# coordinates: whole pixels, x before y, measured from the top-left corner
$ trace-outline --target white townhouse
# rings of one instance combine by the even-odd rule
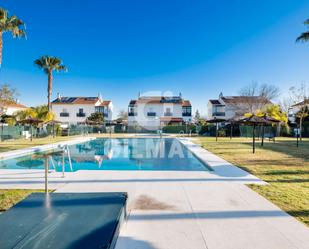
[[[15,102],[0,102],[0,114],[3,115],[8,115],[10,116],[14,114],[15,112],[20,111],[27,109],[27,107],[26,106],[21,104],[17,101]]]
[[[55,119],[64,123],[65,124],[74,124],[74,125],[85,122],[88,117],[93,113],[103,113],[105,122],[112,122],[112,116],[113,106],[111,101],[103,100],[101,96],[95,97],[63,97],[58,94],[58,96],[52,103],[52,110],[55,114]]]
[[[268,104],[272,103],[268,100],[259,96],[224,96],[221,92],[218,99],[213,99],[209,100],[207,105],[208,111],[208,119],[218,118],[225,119],[229,119],[233,118],[242,117],[246,113],[253,113],[257,110],[261,109]]]
[[[296,116],[297,112],[299,112],[301,108],[306,106],[309,107],[309,99],[305,99],[304,101],[297,103],[291,106],[288,111],[288,118],[290,122],[295,123],[296,121]]]
[[[192,122],[192,108],[191,104],[189,100],[184,100],[181,95],[177,96],[141,96],[136,100],[131,100],[128,107],[128,127],[140,127],[147,130],[156,130],[164,126],[169,125],[180,125]]]

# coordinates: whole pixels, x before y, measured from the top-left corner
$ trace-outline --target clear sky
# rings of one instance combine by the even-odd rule
[[[31,106],[46,103],[47,76],[33,65],[33,61],[40,56],[46,54],[61,57],[69,69],[68,73],[55,75],[53,89],[54,98],[59,91],[63,96],[97,96],[98,92],[102,93],[104,99],[111,99],[117,111],[127,108],[128,101],[137,97],[138,93],[151,91],[180,93],[192,102],[194,108],[205,114],[208,99],[217,97],[221,91],[226,95],[237,94],[240,88],[253,81],[272,84],[279,86],[284,96],[290,86],[309,81],[309,44],[296,44],[295,39],[305,28],[302,22],[309,17],[309,2],[304,0],[168,0],[86,0],[29,0],[25,1],[15,0],[0,0],[0,5],[21,18],[27,25],[27,40],[13,40],[8,34],[4,35],[3,65],[0,71],[0,83],[7,83],[19,89],[21,102]]]

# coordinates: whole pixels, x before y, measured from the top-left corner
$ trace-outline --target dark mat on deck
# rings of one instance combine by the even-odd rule
[[[52,193],[47,196],[42,193],[34,193],[24,200],[9,210],[0,215],[0,248],[5,249],[12,248],[43,249],[47,248],[56,249],[72,248],[89,249],[93,248],[110,249],[114,247],[116,239],[118,235],[119,224],[125,215],[125,208],[127,196],[126,193]]]

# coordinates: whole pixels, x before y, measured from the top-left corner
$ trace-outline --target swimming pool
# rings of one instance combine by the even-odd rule
[[[141,138],[119,139],[97,139],[82,143],[68,146],[69,156],[66,152],[64,158],[66,172],[70,172],[80,170],[154,170],[189,171],[207,171],[208,167],[200,161],[184,146],[176,139],[170,138]],[[58,171],[62,171],[62,156],[56,153],[58,150],[54,150],[5,160],[0,160],[0,169],[44,169],[44,159],[42,156],[49,154],[48,159],[50,163],[50,168]],[[71,159],[71,164],[69,159]]]

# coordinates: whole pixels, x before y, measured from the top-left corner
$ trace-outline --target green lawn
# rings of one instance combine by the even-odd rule
[[[29,139],[25,139],[9,140],[0,142],[0,152],[2,152],[19,149],[36,146],[59,142],[69,140],[73,138],[75,138],[78,136],[68,136],[70,137],[64,136],[66,137],[58,137],[54,138],[50,137],[42,138],[36,138],[31,141]]]
[[[20,189],[16,190],[12,189],[8,190],[9,189],[0,189],[0,212],[6,211],[8,209],[17,203],[25,198],[29,195],[34,192],[43,192],[43,190],[28,190]]]
[[[234,138],[231,140],[228,138],[219,138],[217,143],[214,138],[206,137],[199,137],[194,139],[198,143],[208,150],[214,153],[237,166],[251,173],[269,183],[269,186],[250,185],[250,187],[302,222],[309,226],[309,139],[304,139],[298,149],[296,146],[295,139],[285,138],[278,138],[276,143],[266,141],[263,148],[258,140],[256,154],[252,154],[252,139],[240,138]]]

